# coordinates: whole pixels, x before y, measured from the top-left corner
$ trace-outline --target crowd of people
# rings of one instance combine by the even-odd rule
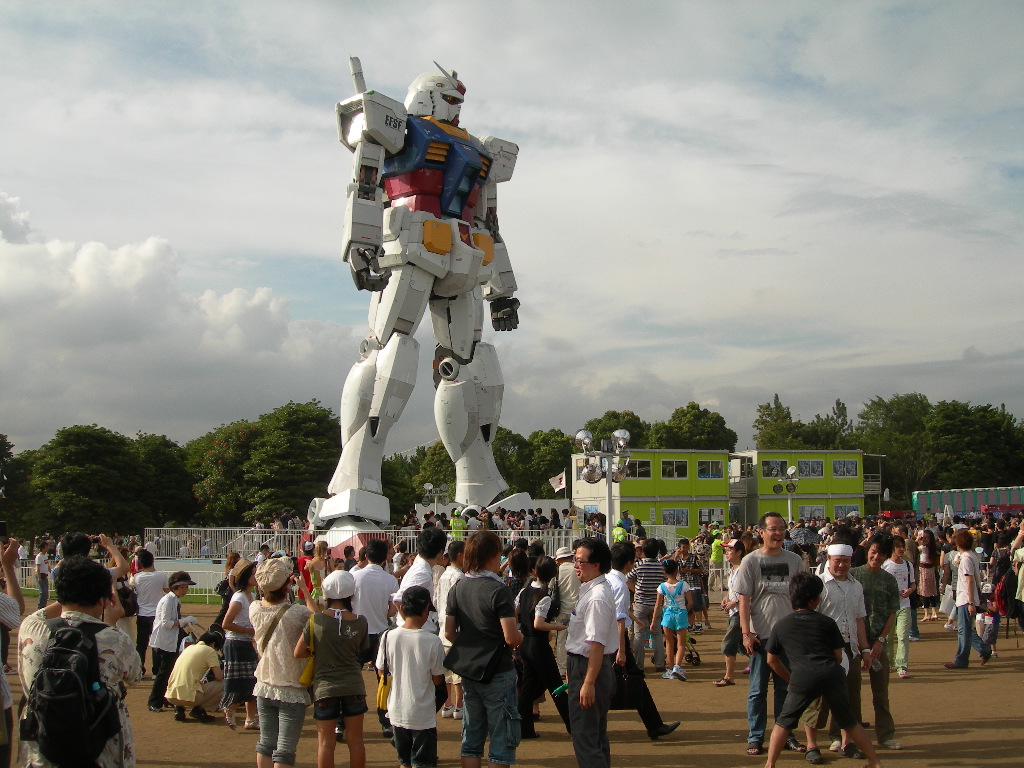
[[[145,545],[130,551],[109,537],[67,533],[56,542],[59,560],[50,560],[51,542],[39,542],[34,563],[41,595],[35,612],[26,617],[16,566],[23,559],[22,543],[11,539],[1,551],[5,590],[0,596],[5,664],[10,630],[20,631],[18,671],[24,692],[31,695],[57,619],[93,633],[99,661],[97,684],[115,693],[120,727],[96,759],[97,766],[133,766],[135,749],[123,691],[152,672],[148,708],[182,722],[223,720],[227,728],[259,731],[256,766],[292,765],[309,705],[316,725],[318,768],[333,766],[340,739],[354,768],[365,766],[364,717],[371,708],[403,767],[438,764],[437,718],[461,720],[460,758],[465,768],[512,765],[521,740],[540,737],[534,724],[544,700],[551,700],[582,767],[611,766],[608,709],[635,710],[649,738],[669,736],[681,723],[663,721],[645,679],[645,656],[664,679],[684,682],[695,652],[691,635],[711,629],[710,596],[720,591],[724,616],[723,673],[714,686],[736,686],[741,666],[748,676],[746,754],[764,756],[771,767],[785,748],[804,754],[809,764],[821,763],[823,748],[881,765],[876,749],[901,749],[888,696],[891,677],[909,678],[918,622],[939,621],[958,635],[948,669],[966,669],[974,651],[983,666],[995,655],[997,629],[1022,595],[1014,575],[1024,558],[1024,528],[1010,515],[968,523],[823,521],[788,522],[770,512],[753,527],[705,525],[697,536],[670,544],[651,537],[625,513],[616,523],[614,544],[589,534],[547,553],[543,540],[499,536],[489,517],[457,529],[422,520],[415,541],[377,538],[332,553],[325,542],[304,541],[299,552],[230,553],[218,591],[223,605],[209,629],[201,629],[182,603],[194,581],[188,572],[162,573]],[[42,744],[21,738],[21,763],[26,766],[51,766]],[[867,676],[874,716],[874,744],[862,727],[861,684]],[[0,677],[7,736],[15,726],[10,686]],[[10,738],[0,748],[0,768],[10,765]],[[774,699],[774,731],[768,732],[768,690]],[[365,669],[376,671],[377,691],[367,690]],[[515,525],[519,514],[499,518]]]

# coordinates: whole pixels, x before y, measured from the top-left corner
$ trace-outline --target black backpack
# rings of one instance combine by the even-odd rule
[[[21,740],[36,742],[42,755],[60,768],[76,768],[94,765],[109,739],[120,732],[120,721],[115,696],[100,679],[96,635],[107,626],[86,621],[74,628],[62,618],[54,618],[45,622],[51,634],[40,665],[33,679],[20,729]]]

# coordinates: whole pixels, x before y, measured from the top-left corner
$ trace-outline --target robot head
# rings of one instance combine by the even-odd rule
[[[456,126],[459,122],[459,115],[465,92],[465,86],[458,80],[455,72],[448,73],[434,62],[440,71],[426,72],[415,79],[409,88],[405,102],[406,109],[410,115],[425,117],[431,116],[440,121]]]

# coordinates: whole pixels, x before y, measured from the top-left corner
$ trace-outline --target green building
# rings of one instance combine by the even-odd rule
[[[675,536],[692,536],[699,530],[701,523],[723,523],[727,518],[730,502],[730,454],[725,451],[676,450],[633,450],[631,454],[624,479],[612,485],[615,521],[623,508],[646,526],[665,526],[675,529]],[[588,460],[580,453],[573,456],[572,500],[579,511],[606,513],[607,486],[605,479],[591,485],[582,479],[582,472]]]
[[[816,517],[843,518],[855,513],[862,517],[865,513],[865,495],[881,495],[881,474],[865,474],[865,458],[872,458],[861,451],[779,450],[733,452],[730,464],[730,519],[748,525],[754,523],[768,511],[778,512],[788,519],[791,511],[793,520]]]

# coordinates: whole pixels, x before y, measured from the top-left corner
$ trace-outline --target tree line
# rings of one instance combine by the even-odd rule
[[[139,433],[133,439],[97,425],[78,425],[60,429],[44,447],[16,453],[8,438],[0,433],[0,466],[6,479],[0,512],[13,533],[31,535],[69,530],[128,532],[165,525],[227,527],[268,521],[286,508],[304,512],[312,498],[324,495],[340,454],[337,415],[315,400],[305,403],[290,402],[254,420],[229,423],[181,446],[163,435]],[[891,508],[908,508],[913,490],[1024,484],[1024,425],[1004,408],[953,401],[931,402],[921,393],[872,398],[853,421],[844,403],[837,399],[830,413],[817,415],[808,423],[795,418],[776,393],[772,401],[758,406],[753,426],[757,449],[856,449],[883,455],[883,483],[892,488]],[[664,421],[646,422],[632,410],[609,411],[583,425],[599,439],[622,427],[630,431],[632,449],[736,450],[737,436],[721,415],[690,401]],[[556,497],[548,479],[569,468],[574,436],[555,428],[523,436],[499,426],[493,444],[497,464],[512,492],[525,492],[538,500]],[[455,485],[454,467],[440,441],[385,458],[381,478],[396,521],[422,497],[423,483]]]

